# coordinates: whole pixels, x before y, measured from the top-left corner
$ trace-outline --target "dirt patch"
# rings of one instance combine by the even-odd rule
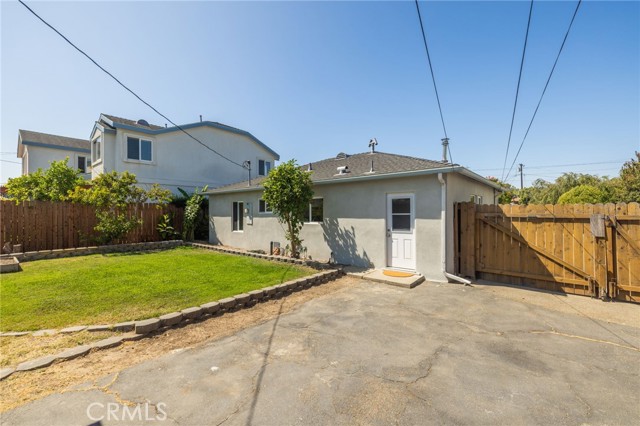
[[[173,350],[195,345],[211,340],[216,340],[233,334],[245,328],[265,322],[276,317],[282,305],[282,313],[290,312],[300,305],[312,299],[332,293],[353,285],[361,280],[349,277],[344,277],[335,281],[295,293],[285,298],[259,304],[250,309],[246,309],[176,329],[135,342],[128,342],[121,346],[109,350],[93,352],[84,357],[69,361],[57,363],[45,369],[15,374],[0,383],[0,394],[2,401],[0,413],[56,392],[64,392],[74,386],[94,381],[107,375],[112,374],[147,360],[158,357]]]
[[[115,332],[93,332],[84,331],[76,333],[36,337],[31,335],[17,336],[6,336],[0,337],[0,367],[15,366],[22,362],[48,355],[54,355],[67,349],[97,341],[119,334]]]

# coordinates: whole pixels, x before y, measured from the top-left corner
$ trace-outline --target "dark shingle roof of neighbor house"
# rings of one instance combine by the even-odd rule
[[[346,155],[342,153],[335,157],[311,163],[311,177],[313,182],[326,181],[330,182],[378,176],[383,177],[403,173],[416,172],[435,169],[440,169],[444,172],[449,171],[463,171],[476,175],[456,164],[446,163],[409,156],[377,152],[372,153],[368,152],[351,155]],[[233,192],[239,190],[259,189],[266,177],[251,178],[251,185],[246,181],[241,182],[212,189],[209,193]],[[337,167],[348,166],[348,173],[339,174]],[[310,164],[304,164],[300,167],[308,171]],[[493,185],[480,176],[475,175],[481,180]],[[256,166],[251,167],[255,170]]]
[[[149,124],[148,126],[138,123],[138,121],[119,117],[106,114],[100,114],[114,122],[144,129],[148,129],[155,130],[162,129],[165,127],[152,124]]]
[[[20,129],[19,132],[20,138],[20,142],[24,145],[44,146],[54,148],[68,149],[77,151],[90,152],[90,142],[87,140],[55,135]]]

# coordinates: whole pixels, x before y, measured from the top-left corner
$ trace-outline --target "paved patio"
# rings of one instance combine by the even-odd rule
[[[131,424],[180,425],[439,424],[624,424],[637,424],[640,416],[640,328],[605,322],[581,314],[566,312],[526,303],[528,292],[520,289],[523,300],[501,296],[486,286],[468,287],[459,285],[424,283],[411,290],[360,280],[350,286],[302,305],[299,309],[228,337],[147,361],[116,374],[31,403],[2,415],[2,425],[120,425]],[[623,305],[629,312],[640,314],[640,306]],[[558,296],[536,293],[537,298]]]

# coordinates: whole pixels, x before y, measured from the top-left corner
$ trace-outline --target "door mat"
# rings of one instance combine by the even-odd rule
[[[383,274],[387,276],[396,277],[403,277],[401,278],[407,277],[411,277],[415,275],[416,274],[410,273],[397,271],[391,270],[383,270]]]

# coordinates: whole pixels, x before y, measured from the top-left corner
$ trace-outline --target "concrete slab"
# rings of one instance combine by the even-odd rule
[[[97,381],[97,385],[108,386],[108,390],[65,390],[1,414],[3,426],[93,424],[111,402],[121,415],[124,401],[131,410],[138,406],[143,413],[148,403],[166,413],[166,423],[154,420],[152,424],[200,425],[205,424],[243,425],[462,424],[469,425],[506,424],[550,424],[559,425],[636,424],[638,417],[640,329],[588,317],[581,313],[562,312],[501,297],[489,289],[451,284],[426,283],[410,291],[364,280],[352,280],[341,290],[306,303],[287,314],[278,316],[224,338],[152,359]],[[138,417],[132,421],[103,418],[101,425],[144,424]],[[160,414],[150,408],[151,415]]]
[[[347,275],[364,279],[369,281],[378,282],[404,288],[413,288],[425,281],[425,278],[419,274],[412,275],[411,277],[394,277],[383,274],[383,269],[360,269],[352,267],[351,272],[347,272]]]

